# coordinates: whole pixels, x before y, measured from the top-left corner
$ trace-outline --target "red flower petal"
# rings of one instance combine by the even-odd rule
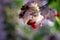
[[[32,25],[32,28],[35,29],[38,27],[36,25]]]
[[[54,14],[55,17],[59,17],[59,14]]]
[[[31,24],[30,20],[31,21],[30,19],[27,23],[27,24],[32,26],[33,29],[36,29],[38,27],[34,24],[37,22],[32,22]]]

